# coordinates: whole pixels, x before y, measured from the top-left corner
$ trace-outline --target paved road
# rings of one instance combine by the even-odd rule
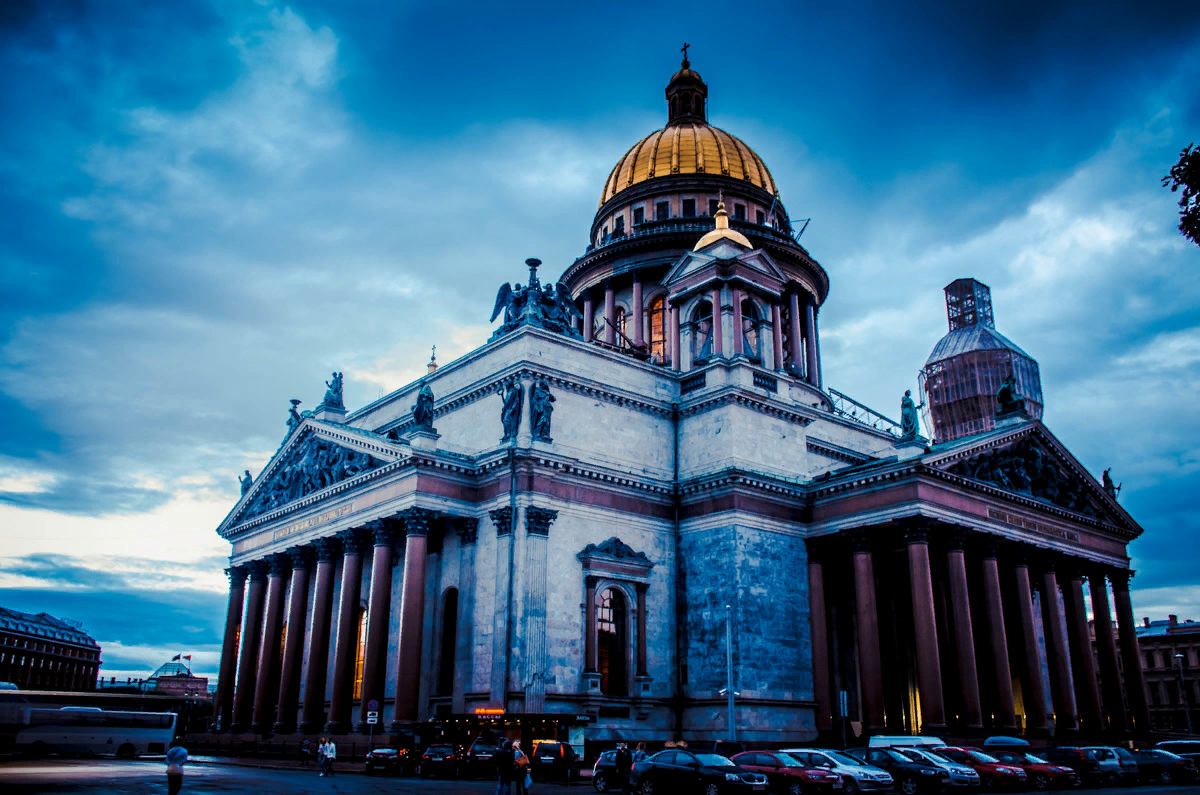
[[[261,769],[219,764],[188,764],[183,791],[187,795],[198,793],[319,793],[429,793],[433,795],[492,795],[494,784],[484,781],[472,782],[369,777],[349,773],[321,779],[316,773]],[[162,761],[55,761],[46,762],[16,761],[0,765],[0,793],[7,795],[25,795],[35,793],[99,793],[118,795],[146,795],[166,792],[165,771]],[[1146,787],[1084,790],[1089,795],[1200,795],[1200,786]],[[560,785],[537,784],[532,794],[584,795],[592,791],[587,784],[564,787]]]

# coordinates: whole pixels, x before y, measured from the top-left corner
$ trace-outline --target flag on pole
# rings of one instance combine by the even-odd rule
[[[181,658],[190,662],[192,660],[192,656],[190,655],[185,655]]]
[[[182,655],[178,654],[173,657],[171,661],[179,661],[181,658],[181,656]]]

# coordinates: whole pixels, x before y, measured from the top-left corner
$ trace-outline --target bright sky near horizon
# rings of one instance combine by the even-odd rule
[[[1158,184],[1184,146],[1200,139],[1200,5],[1190,2],[823,3],[507,4],[234,0],[25,0],[0,8],[0,496],[0,605],[79,619],[104,647],[104,674],[143,676],[178,652],[194,653],[197,673],[215,672],[224,614],[227,545],[212,532],[238,496],[237,472],[261,469],[282,438],[289,397],[318,402],[331,369],[345,371],[347,406],[355,408],[418,377],[434,343],[444,363],[486,341],[491,300],[499,282],[521,278],[525,257],[541,257],[549,278],[582,253],[605,176],[624,150],[666,120],[663,89],[687,40],[693,67],[708,81],[711,121],[745,139],[770,166],[792,218],[813,218],[803,240],[833,283],[822,317],[825,382],[890,415],[946,326],[941,287],[963,275],[992,285],[997,328],[1041,362],[1048,425],[1095,474],[1112,465],[1124,505],[1147,530],[1132,546],[1136,616],[1200,618],[1200,401],[1200,250],[1177,235],[1175,196]]]

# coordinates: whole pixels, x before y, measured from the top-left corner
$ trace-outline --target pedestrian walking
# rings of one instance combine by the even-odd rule
[[[171,745],[166,755],[168,795],[178,795],[182,788],[184,766],[188,757],[187,751],[176,739]]]
[[[495,758],[497,770],[497,786],[494,795],[510,795],[512,786],[514,756],[511,744],[508,740],[504,740]]]
[[[337,756],[337,749],[331,735],[327,740],[325,753],[326,767],[325,765],[326,775],[330,776],[334,775],[334,768]]]
[[[614,758],[616,777],[622,793],[630,793],[630,771],[633,761],[632,755],[629,750],[626,742],[620,742]]]
[[[305,768],[309,767],[311,755],[311,749],[310,740],[306,737],[302,739],[299,748],[300,765]]]
[[[317,747],[318,764],[320,771],[319,777],[325,777],[327,770],[327,759],[326,755],[328,739],[327,737],[322,736]]]
[[[644,760],[648,757],[645,742],[639,742],[637,745],[632,757],[632,764],[636,765],[639,762]]]
[[[527,786],[530,781],[530,759],[521,749],[519,740],[514,740],[513,745],[513,792],[517,795],[525,795]]]

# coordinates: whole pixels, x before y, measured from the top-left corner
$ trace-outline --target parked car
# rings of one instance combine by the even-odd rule
[[[1136,759],[1130,750],[1124,747],[1116,746],[1110,749],[1117,754],[1121,770],[1121,777],[1124,784],[1137,784],[1141,779],[1140,771]]]
[[[955,762],[972,767],[980,776],[984,786],[990,788],[1024,789],[1027,784],[1028,778],[1024,770],[1018,766],[1001,763],[997,758],[981,751],[957,747],[943,747],[930,750]]]
[[[1200,741],[1196,740],[1170,740],[1157,743],[1155,748],[1173,753],[1183,758],[1193,760],[1200,766]]]
[[[841,776],[843,783],[843,791],[851,795],[860,791],[869,792],[891,790],[895,782],[890,773],[879,768],[868,765],[857,759],[842,752],[828,749],[787,748],[782,751],[808,766],[829,769]]]
[[[739,753],[731,758],[732,762],[745,769],[764,775],[767,779],[768,790],[785,795],[814,795],[818,793],[833,793],[842,789],[842,778],[832,771],[824,768],[810,767],[786,753],[757,751]]]
[[[501,751],[500,744],[502,739],[480,739],[475,740],[467,750],[460,774],[471,778],[492,778],[497,774],[495,757]]]
[[[592,784],[595,791],[603,793],[608,791],[610,787],[614,785],[614,776],[616,768],[615,761],[616,750],[609,750],[601,753],[594,764],[592,772]]]
[[[458,778],[461,756],[458,749],[451,745],[440,744],[428,746],[422,754],[419,771],[421,777],[432,776]]]
[[[1119,758],[1111,749],[1099,749],[1068,746],[1048,749],[1038,753],[1040,757],[1054,764],[1071,767],[1077,774],[1083,784],[1090,785],[1108,784],[1115,785],[1121,780],[1121,768]]]
[[[987,753],[1003,763],[1020,767],[1025,771],[1030,787],[1036,790],[1045,790],[1052,787],[1074,787],[1080,785],[1081,779],[1074,769],[1068,766],[1053,763],[1028,751],[998,748],[988,748]]]
[[[672,795],[676,793],[702,793],[706,795],[723,795],[735,793],[765,792],[768,782],[764,775],[745,770],[724,757],[716,754],[680,749],[667,749],[635,764],[631,772],[631,786],[642,795]]]
[[[365,763],[365,774],[370,775],[402,775],[411,771],[412,764],[409,758],[410,754],[407,749],[399,749],[387,747],[375,748],[368,752]]]
[[[888,771],[894,780],[897,790],[905,795],[915,795],[919,792],[939,792],[950,776],[947,771],[923,761],[916,761],[891,748],[857,748],[848,750],[847,754],[869,765]]]
[[[896,748],[906,746],[927,746],[938,747],[946,745],[945,741],[940,738],[929,736],[897,735],[873,735],[868,742],[868,748]]]
[[[967,789],[976,788],[981,785],[981,777],[973,768],[950,760],[932,752],[926,747],[899,747],[894,749],[903,755],[915,761],[928,763],[947,771],[948,778],[944,785],[948,788],[959,789]]]
[[[1132,752],[1138,764],[1139,776],[1143,782],[1156,782],[1164,784],[1195,782],[1199,777],[1196,762],[1159,748],[1143,750],[1136,750]]]
[[[540,741],[535,744],[531,759],[531,775],[535,781],[556,781],[568,784],[578,776],[578,755],[570,744],[556,741]]]

